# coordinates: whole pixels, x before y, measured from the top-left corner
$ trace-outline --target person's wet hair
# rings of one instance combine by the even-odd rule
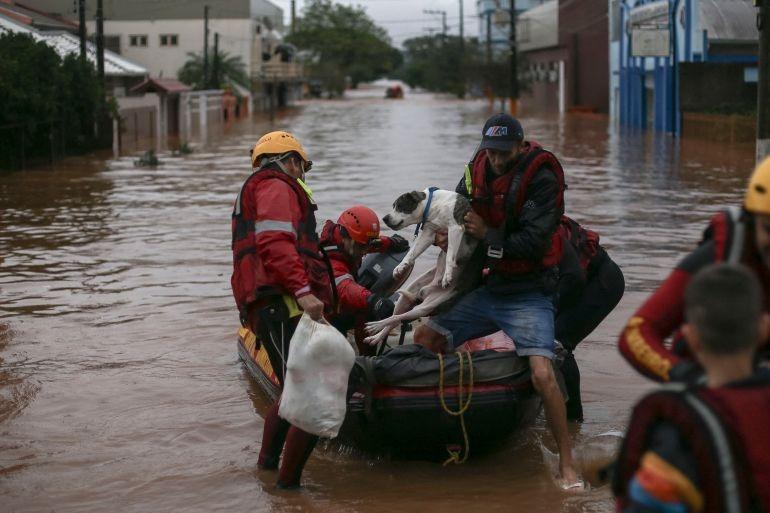
[[[705,351],[717,354],[731,354],[755,347],[758,338],[759,320],[762,310],[762,299],[760,286],[754,273],[744,266],[731,264],[713,264],[698,272],[686,289],[685,298],[685,318],[697,331]]]

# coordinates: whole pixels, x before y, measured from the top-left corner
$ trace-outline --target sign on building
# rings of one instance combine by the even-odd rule
[[[670,56],[670,37],[668,29],[640,28],[634,28],[632,31],[632,55],[636,57],[645,57],[666,56]]]
[[[669,9],[668,0],[660,0],[636,7],[630,11],[629,24],[632,36],[632,45],[631,52],[633,56],[641,57],[670,56]]]

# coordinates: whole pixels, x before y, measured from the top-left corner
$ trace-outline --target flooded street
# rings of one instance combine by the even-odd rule
[[[462,102],[425,94],[407,94],[406,100],[390,101],[358,92],[346,100],[308,103],[279,117],[274,126],[265,120],[237,126],[187,157],[161,153],[162,167],[136,168],[133,156],[111,159],[94,156],[68,159],[49,169],[0,174],[0,512],[119,512],[242,512],[285,511],[338,512],[443,511],[612,512],[614,508],[607,486],[579,496],[565,496],[553,485],[540,440],[552,450],[554,445],[542,419],[497,453],[449,469],[433,463],[375,460],[331,447],[314,452],[304,474],[306,488],[299,493],[274,490],[275,473],[256,470],[266,400],[237,357],[235,333],[239,323],[231,293],[230,212],[239,187],[250,172],[248,150],[260,135],[272,129],[289,129],[303,142],[315,164],[308,180],[319,206],[318,221],[336,217],[345,206],[363,202],[383,215],[399,193],[431,186],[454,189],[479,138],[480,129],[489,112],[486,102]],[[566,196],[567,213],[601,234],[603,243],[625,272],[628,290],[619,307],[575,352],[582,371],[585,423],[572,427],[578,455],[601,434],[624,428],[631,404],[650,386],[617,354],[616,337],[629,315],[698,239],[709,218],[720,206],[738,203],[754,161],[753,146],[735,148],[715,143],[676,140],[650,133],[618,133],[601,117],[539,118],[523,116],[524,133],[561,157],[569,186]]]

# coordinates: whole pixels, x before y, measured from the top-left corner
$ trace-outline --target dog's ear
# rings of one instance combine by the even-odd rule
[[[416,203],[419,203],[424,200],[427,196],[424,192],[420,191],[413,191],[409,193],[409,197],[413,198]]]

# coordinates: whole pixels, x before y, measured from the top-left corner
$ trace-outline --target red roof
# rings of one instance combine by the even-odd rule
[[[175,79],[165,78],[149,78],[131,89],[131,93],[140,93],[157,92],[167,94],[177,94],[191,90],[191,88],[185,84]]]

